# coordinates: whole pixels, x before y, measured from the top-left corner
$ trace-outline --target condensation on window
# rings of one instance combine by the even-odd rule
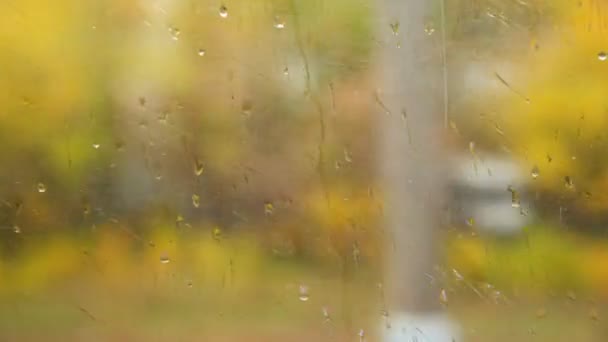
[[[608,2],[601,0],[242,0],[8,1],[0,12],[0,278],[0,340],[5,341],[414,341],[605,341],[608,292],[608,197],[608,136]]]

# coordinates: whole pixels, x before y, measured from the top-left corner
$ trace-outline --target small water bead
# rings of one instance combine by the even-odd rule
[[[307,302],[310,298],[309,292],[308,291],[308,287],[304,285],[300,285],[299,288],[299,300],[303,302]]]
[[[170,261],[170,257],[169,259],[168,255],[164,254],[160,256],[160,260],[161,264],[168,264]]]
[[[266,202],[264,205],[264,213],[267,215],[272,215],[274,212],[274,208],[275,210],[274,204],[270,202]]]
[[[425,33],[430,36],[431,35],[435,32],[435,26],[433,21],[430,21],[426,23],[424,29]]]
[[[46,185],[44,183],[40,182],[37,185],[37,191],[40,193],[45,193],[47,190]]]
[[[202,57],[203,56],[205,56],[206,52],[207,51],[203,49],[199,49],[198,51],[198,55]]]
[[[281,29],[285,28],[286,24],[284,20],[283,21],[279,16],[275,17],[275,21],[273,26],[277,29]]]
[[[564,181],[566,188],[571,189],[575,188],[574,187],[574,184],[572,178],[569,176],[565,176],[564,179]]]
[[[391,31],[392,31],[394,35],[398,35],[399,33],[400,24],[398,21],[390,24]]]
[[[531,171],[531,175],[533,179],[537,179],[539,177],[540,173],[538,166],[534,165]]]
[[[222,237],[222,230],[218,227],[214,227],[212,230],[212,238],[217,241],[220,241]]]
[[[360,329],[357,335],[358,335],[359,339],[360,342],[366,341],[365,340],[365,333],[364,329]]]
[[[252,101],[248,100],[244,100],[241,105],[241,111],[244,116],[247,117],[251,116],[253,109],[253,105]]]
[[[175,41],[177,41],[179,38],[179,34],[180,36],[181,32],[180,30],[176,28],[171,27],[170,26],[169,31],[171,35],[171,38]]]
[[[204,166],[202,162],[200,160],[196,159],[194,162],[194,172],[196,176],[201,176],[204,170]]]
[[[192,203],[195,208],[199,208],[200,206],[200,196],[196,194],[193,194],[192,197]]]
[[[520,200],[518,192],[510,185],[509,185],[507,189],[507,191],[511,192],[511,204],[513,208],[520,208]]]
[[[470,217],[466,219],[466,222],[467,226],[472,227],[476,226],[475,225],[475,222],[473,217]]]
[[[353,160],[351,152],[346,149],[343,152],[344,156],[344,160],[348,163],[352,163]]]
[[[608,54],[604,51],[600,51],[597,56],[599,61],[606,61],[608,58]]]
[[[228,10],[226,6],[222,5],[219,10],[219,14],[221,18],[227,18],[228,16]]]
[[[323,308],[322,306],[322,311],[324,319],[324,322],[330,322],[332,320],[331,317],[328,307],[324,306]]]

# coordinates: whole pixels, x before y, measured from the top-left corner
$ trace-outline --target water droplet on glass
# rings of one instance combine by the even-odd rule
[[[344,160],[348,163],[352,163],[352,155],[349,151],[345,149],[344,152]]]
[[[192,203],[195,208],[199,208],[200,204],[200,196],[196,194],[193,194],[192,197]]]
[[[299,288],[299,300],[303,302],[307,302],[310,298],[308,290],[308,287],[304,285],[300,285]]]
[[[606,52],[602,51],[600,52],[599,52],[597,56],[598,56],[598,60],[602,61],[606,61],[607,58],[608,60],[608,54]]]
[[[198,176],[202,175],[203,171],[204,171],[204,167],[201,161],[197,159],[194,162],[194,172],[196,176]]]
[[[245,117],[249,117],[251,115],[253,107],[253,103],[249,100],[244,100],[241,106],[241,109],[242,113]]]
[[[435,26],[433,21],[430,21],[425,24],[424,30],[427,35],[432,35],[435,31]]]
[[[539,177],[540,173],[538,166],[534,165],[531,171],[531,175],[533,179],[535,179]]]
[[[170,26],[169,31],[171,35],[171,38],[175,41],[177,41],[179,38],[179,34],[180,36],[181,32],[180,30],[176,28],[171,27]]]
[[[325,305],[323,308],[322,306],[322,311],[324,319],[324,322],[330,322],[332,320],[331,317],[329,310]]]
[[[13,232],[16,234],[20,234],[21,232],[21,230],[19,226],[15,225],[13,227]]]
[[[398,35],[399,33],[400,24],[399,22],[395,22],[390,24],[390,27],[394,35]]]
[[[283,71],[284,76],[288,76],[289,75],[289,71],[288,67],[285,67]]]
[[[442,289],[440,292],[439,296],[439,300],[442,305],[447,306],[448,302],[448,300],[447,293],[445,289]]]
[[[192,281],[188,281],[187,283],[187,287],[190,288],[194,287],[193,286],[193,282]]]
[[[359,336],[359,341],[362,342],[365,340],[365,333],[364,329],[360,329],[357,335]]]
[[[567,296],[570,300],[575,301],[577,300],[577,298],[576,294],[572,291],[568,291]]]
[[[44,183],[40,182],[37,185],[37,191],[40,193],[45,193],[47,190],[46,185]]]
[[[168,264],[170,262],[170,258],[165,254],[162,254],[160,258],[160,262],[163,264]]]
[[[115,147],[117,150],[118,151],[124,151],[125,146],[124,142],[120,141],[119,141],[115,143]]]
[[[222,5],[219,10],[219,13],[220,17],[225,18],[229,17],[228,16],[228,10],[226,6]]]
[[[274,27],[278,29],[282,29],[285,28],[286,25],[284,19],[283,21],[279,16],[275,17]]]
[[[466,222],[467,226],[472,227],[475,225],[475,222],[473,217],[470,217],[466,219]]]
[[[564,179],[564,181],[566,188],[571,189],[575,188],[571,177],[569,176],[565,176]]]
[[[100,148],[100,144],[96,143],[92,144],[92,147],[95,149],[99,149]]]
[[[273,203],[269,202],[266,202],[264,205],[264,211],[266,215],[272,215],[274,211],[274,207]]]
[[[212,230],[212,238],[217,241],[220,241],[222,236],[222,232],[220,228],[216,226]]]
[[[511,203],[513,208],[520,208],[520,200],[518,192],[510,185],[509,185],[507,189],[510,193],[511,191]]]
[[[198,55],[202,57],[203,56],[205,56],[206,52],[207,51],[203,49],[199,49],[198,51]]]
[[[455,278],[460,281],[464,280],[464,278],[456,269],[452,269],[452,272]]]

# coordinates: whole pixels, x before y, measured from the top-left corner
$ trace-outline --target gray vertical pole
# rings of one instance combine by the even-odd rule
[[[380,60],[381,84],[377,97],[391,113],[382,114],[381,168],[385,200],[385,225],[387,234],[386,263],[386,296],[391,328],[383,327],[385,341],[410,341],[416,337],[419,341],[448,342],[456,341],[455,330],[443,314],[440,302],[441,285],[434,279],[434,266],[438,263],[437,244],[437,230],[440,224],[441,207],[445,197],[446,179],[442,144],[446,111],[445,73],[444,40],[440,31],[432,32],[431,25],[438,29],[442,27],[440,22],[429,23],[435,16],[434,9],[440,10],[439,3],[431,0],[381,0],[379,32],[383,45]]]

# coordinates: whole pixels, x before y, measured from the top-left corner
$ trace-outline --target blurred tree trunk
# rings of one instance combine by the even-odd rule
[[[381,87],[378,91],[377,100],[384,109],[382,115],[382,143],[380,156],[386,203],[385,218],[387,240],[387,254],[386,281],[387,305],[390,312],[414,314],[436,312],[439,308],[440,287],[435,280],[434,267],[438,261],[436,232],[440,225],[441,208],[444,201],[445,181],[442,151],[442,140],[444,121],[444,70],[441,27],[441,23],[432,21],[434,9],[439,14],[438,2],[427,0],[383,0],[380,17],[379,34],[383,43],[381,62]]]

